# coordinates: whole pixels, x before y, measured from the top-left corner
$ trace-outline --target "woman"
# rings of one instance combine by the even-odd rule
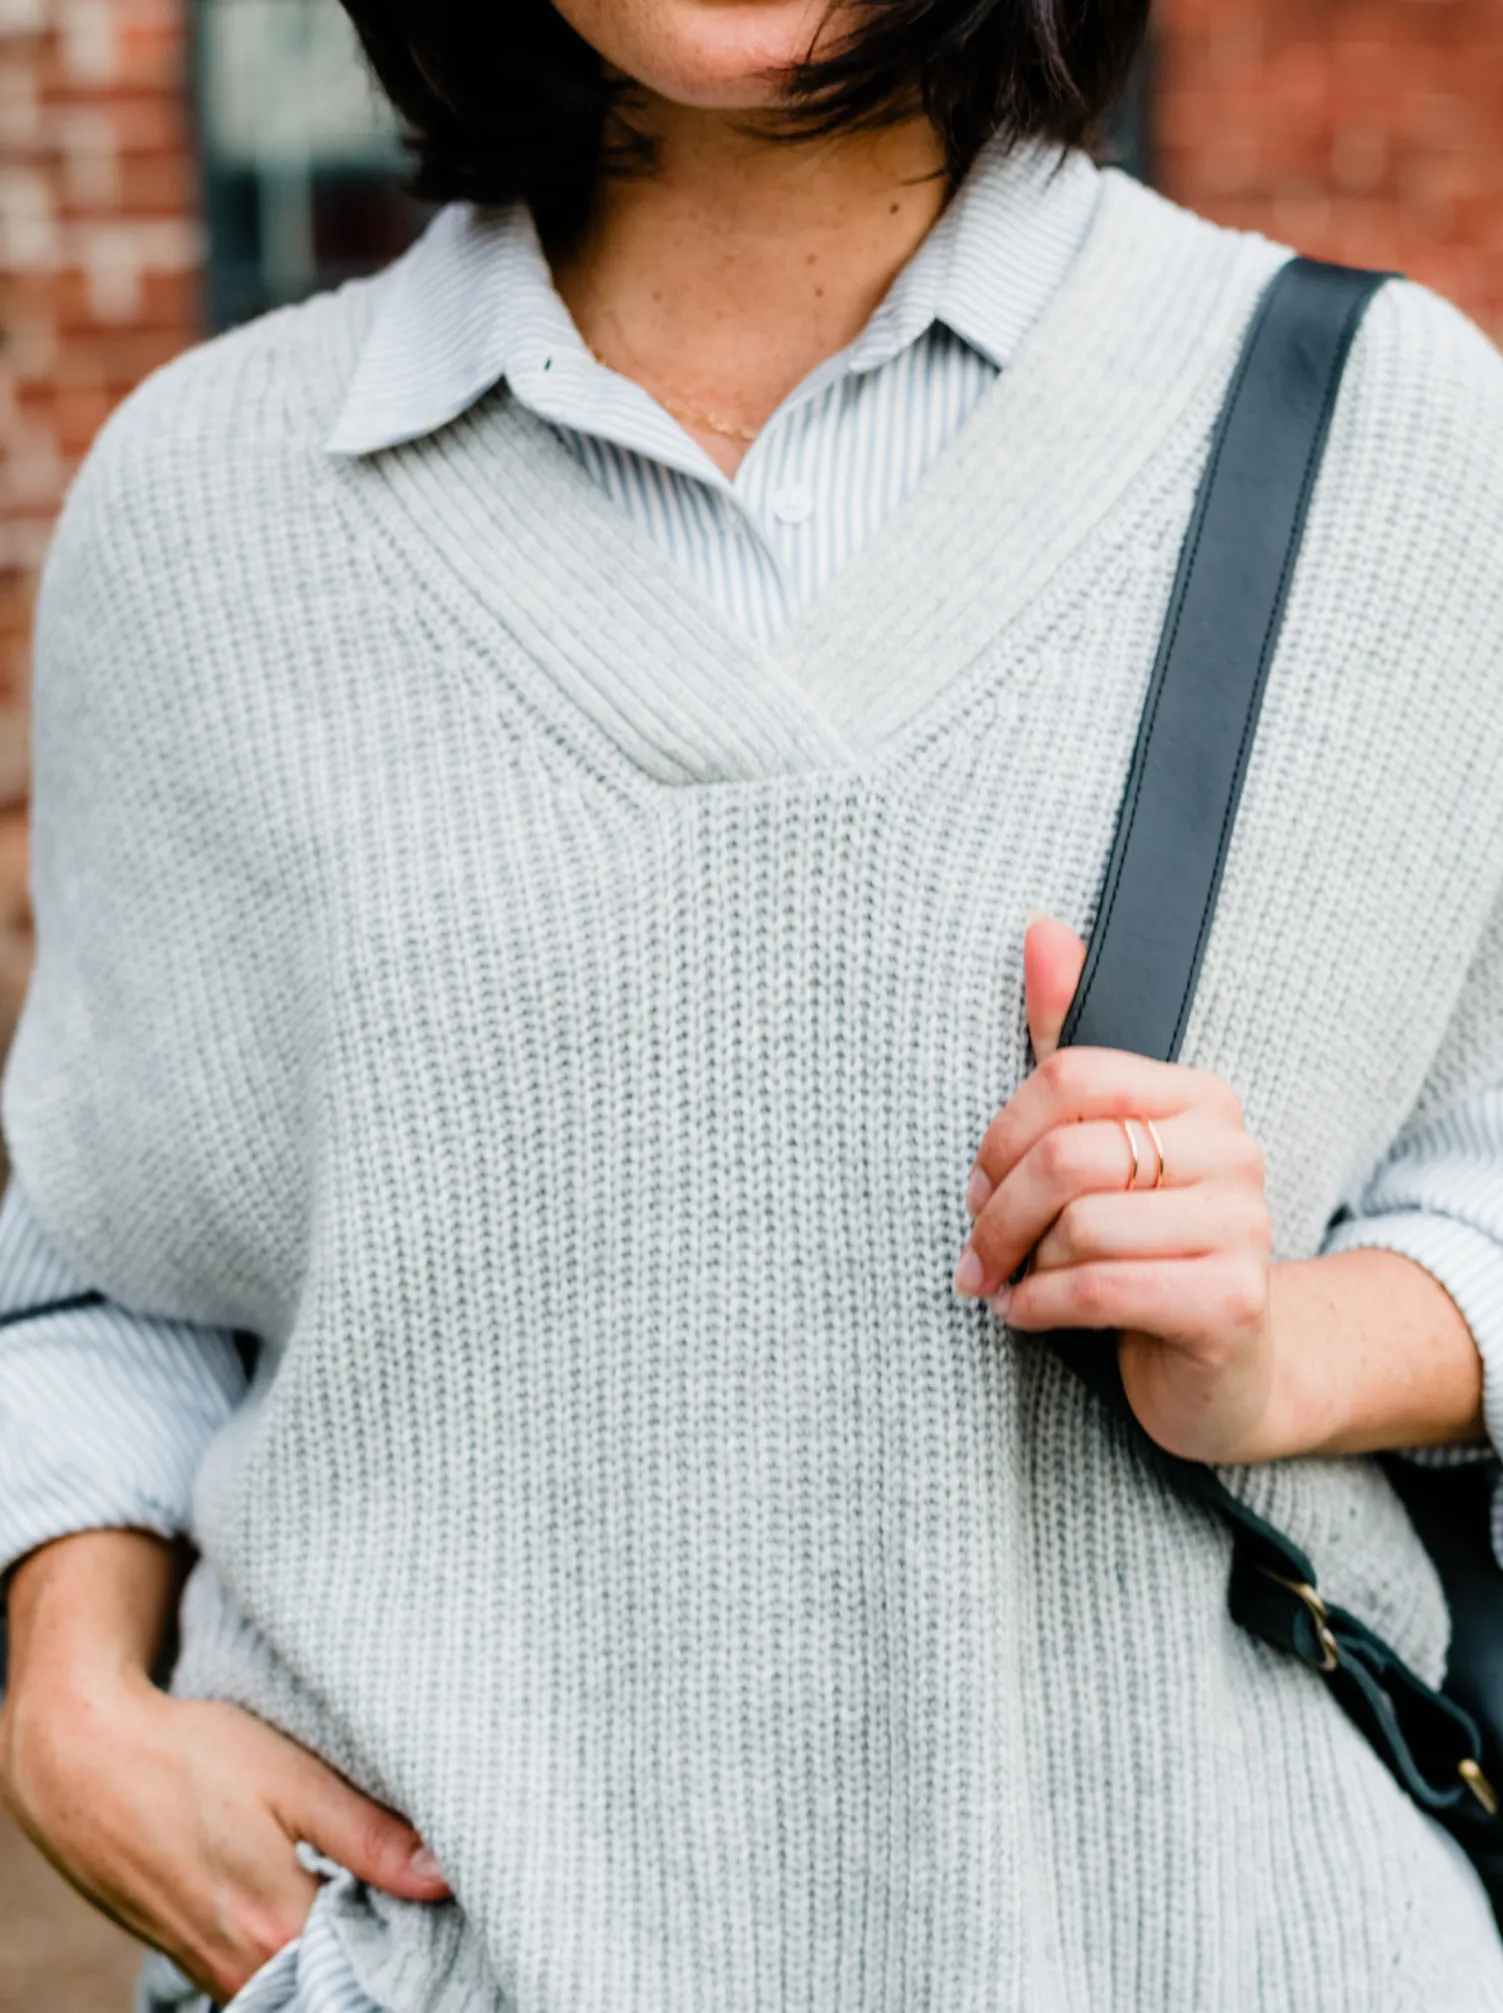
[[[49,563],[37,640],[37,974],[6,1082],[10,1637],[3,1776],[23,1823],[82,1889],[161,1949],[151,2002],[441,2013],[767,2008],[1503,2007],[1503,1951],[1466,1862],[1404,1798],[1310,1671],[1250,1644],[1227,1619],[1223,1538],[1160,1486],[1034,1335],[1063,1324],[1114,1332],[1137,1417],[1164,1447],[1211,1461],[1319,1558],[1323,1581],[1436,1679],[1447,1639],[1440,1588],[1371,1451],[1482,1440],[1484,1360],[1503,1328],[1503,812],[1503,367],[1477,332],[1417,288],[1385,288],[1352,356],[1271,686],[1182,1066],[1053,1046],[1080,967],[1159,626],[1211,427],[1277,247],[1191,219],[1081,152],[1141,35],[1138,0],[746,5],[589,0],[502,9],[348,0],[444,212],[394,269],[202,347],[155,377],[108,426],[71,496]],[[152,1687],[183,1533],[195,1541],[171,1696]]]

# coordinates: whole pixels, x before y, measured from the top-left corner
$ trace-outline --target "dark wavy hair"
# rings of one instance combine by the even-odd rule
[[[343,0],[378,80],[402,120],[413,165],[410,193],[429,201],[529,202],[545,237],[566,239],[581,227],[602,169],[647,165],[648,151],[630,129],[629,94],[607,80],[601,60],[547,0]],[[878,126],[922,108],[941,135],[951,178],[959,180],[984,142],[998,134],[1073,144],[1090,139],[1126,80],[1146,27],[1149,0],[849,0],[851,26],[788,76],[780,127],[791,136],[815,136]]]

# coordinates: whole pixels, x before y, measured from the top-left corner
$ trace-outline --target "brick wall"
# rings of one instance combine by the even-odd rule
[[[1174,196],[1221,221],[1257,228],[1307,250],[1360,264],[1397,267],[1454,299],[1503,339],[1503,0],[1161,0],[1162,58],[1157,119],[1162,181]]]
[[[19,1000],[29,953],[23,890],[25,628],[34,571],[62,485],[107,409],[146,371],[197,333],[201,249],[182,89],[182,0],[0,0],[0,587],[0,1046]],[[1358,262],[1399,265],[1440,288],[1503,337],[1503,0],[1161,0],[1157,125],[1160,177],[1175,196],[1215,216]]]

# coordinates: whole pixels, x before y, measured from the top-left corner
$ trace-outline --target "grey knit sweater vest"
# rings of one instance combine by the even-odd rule
[[[1224,1537],[1160,1488],[1046,1351],[950,1293],[972,1152],[1025,1067],[1020,951],[1029,906],[1089,929],[1155,640],[1212,422],[1274,247],[1208,227],[1112,176],[1083,256],[1028,343],[905,508],[774,649],[750,645],[499,389],[437,437],[353,464],[321,451],[382,281],[358,284],[207,346],[154,378],[107,428],[71,498],[48,568],[39,635],[36,856],[41,962],[6,1087],[17,1170],[46,1229],[96,1283],[137,1308],[246,1327],[264,1340],[256,1390],[205,1466],[179,1688],[249,1705],[411,1815],[453,1879],[457,1905],[425,1911],[339,1884],[325,1897],[370,1994],[396,2013],[1261,2013],[1503,2007],[1503,1965],[1448,1857],[1311,1675],[1242,1638],[1226,1616]],[[1231,1078],[1268,1153],[1279,1255],[1303,1256],[1401,1128],[1503,1070],[1503,366],[1477,333],[1429,295],[1390,287],[1361,335],[1317,497],[1184,1056]],[[1447,1627],[1435,1580],[1378,1468],[1361,1460],[1275,1464],[1234,1481],[1311,1550],[1331,1591],[1438,1676]]]

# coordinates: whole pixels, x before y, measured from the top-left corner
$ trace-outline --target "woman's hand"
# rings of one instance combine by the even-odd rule
[[[1262,1156],[1230,1087],[1215,1076],[1110,1050],[1058,1049],[1058,1038],[1083,967],[1085,947],[1062,923],[1033,919],[1024,940],[1029,1027],[1039,1066],[987,1130],[966,1198],[976,1219],[957,1273],[957,1291],[986,1297],[1014,1330],[1115,1329],[1125,1393],[1140,1423],[1159,1446],[1190,1459],[1233,1462],[1477,1442],[1483,1438],[1481,1360],[1470,1329],[1444,1288],[1421,1266],[1395,1251],[1365,1248],[1272,1266]]]
[[[1209,1073],[1104,1049],[1059,1049],[1056,1042],[1084,960],[1085,947],[1065,926],[1047,918],[1032,921],[1024,942],[1029,1024],[1039,1065],[991,1125],[982,1143],[966,1198],[976,1220],[957,1271],[956,1291],[986,1298],[1015,1331],[1075,1328],[1116,1331],[1125,1392],[1139,1421],[1158,1445],[1188,1458],[1217,1461],[1267,1458],[1278,1390],[1270,1288],[1270,1226],[1261,1149],[1245,1128],[1238,1098],[1225,1082]],[[1151,1121],[1162,1147],[1160,1155],[1143,1120]],[[1026,1276],[1009,1283],[1032,1255]]]
[[[23,1562],[11,1586],[11,1682],[0,1724],[0,1786],[23,1828],[72,1884],[127,1929],[164,1952],[217,2003],[223,2003],[302,1928],[318,1885],[294,1856],[300,1839],[390,1894],[421,1901],[441,1900],[450,1892],[436,1864],[407,1823],[362,1795],[318,1759],[253,1716],[227,1705],[173,1699],[147,1678],[155,1636],[176,1591],[170,1552],[160,1541],[131,1532],[98,1532],[58,1541]]]

